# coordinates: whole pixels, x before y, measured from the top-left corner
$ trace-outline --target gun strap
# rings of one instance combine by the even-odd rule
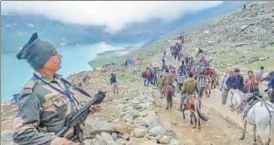
[[[74,96],[71,95],[70,92],[65,84],[64,80],[62,78],[61,80],[65,87],[65,91],[62,90],[56,87],[51,84],[46,82],[46,81],[42,79],[43,78],[34,73],[33,75],[35,79],[40,80],[46,84],[53,89],[57,91],[67,97],[70,101],[71,102],[77,107],[77,104],[76,106],[75,101],[77,101]]]
[[[63,78],[60,79],[65,83],[69,85],[82,94],[90,98],[92,98],[87,92],[80,88],[73,85],[68,81]]]

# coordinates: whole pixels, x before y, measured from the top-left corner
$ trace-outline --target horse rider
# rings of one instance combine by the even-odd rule
[[[188,78],[184,81],[181,93],[180,108],[181,111],[182,109],[182,108],[185,103],[185,101],[188,97],[196,92],[198,95],[198,88],[196,80],[195,80],[192,72],[191,72],[187,75],[189,75],[189,78]]]
[[[65,119],[68,115],[77,111],[80,107],[78,100],[74,96],[75,92],[74,87],[64,79],[60,75],[56,73],[61,67],[61,63],[62,55],[58,53],[55,47],[51,43],[39,39],[37,33],[34,33],[29,40],[17,54],[16,57],[19,59],[26,59],[35,72],[29,81],[25,85],[18,100],[18,108],[14,122],[12,137],[14,142],[21,145],[40,144],[49,145],[75,145],[83,142],[83,134],[84,124],[81,124],[66,133],[68,137],[76,138],[73,140],[69,140],[63,137],[56,136],[57,132],[64,128],[65,123]],[[100,110],[100,104],[90,108],[91,114]]]
[[[233,75],[233,68],[229,67],[229,69],[228,67],[226,73],[222,76],[220,85],[220,89],[222,98],[222,104],[224,105],[226,104],[229,91],[229,87],[226,85],[226,81],[229,80],[227,79]]]

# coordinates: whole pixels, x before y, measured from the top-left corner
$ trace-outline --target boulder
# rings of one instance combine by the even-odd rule
[[[141,128],[135,128],[133,131],[133,135],[138,138],[141,138],[145,137],[148,131],[147,129]]]
[[[175,139],[171,139],[170,144],[171,145],[180,145],[180,141]]]
[[[101,135],[108,144],[110,143],[114,143],[114,141],[112,137],[109,133],[103,132],[102,131]]]
[[[160,125],[156,125],[158,126],[155,126],[149,130],[149,135],[154,136],[160,135],[164,135],[166,131],[167,130]]]
[[[131,140],[130,141],[128,144],[129,145],[158,145],[157,142],[151,141],[153,140],[147,140],[138,138],[134,138]]]
[[[93,142],[94,145],[108,145],[108,144],[105,140],[99,139],[95,139]]]
[[[112,126],[111,123],[110,123],[106,121],[101,120],[87,119],[86,121],[84,133],[85,137],[89,138],[91,135],[92,134],[98,134],[104,132],[113,132]]]
[[[159,141],[160,143],[165,144],[169,144],[171,139],[171,138],[172,137],[168,136],[165,135],[164,137],[163,135]]]
[[[84,145],[94,145],[91,139],[87,139],[85,140],[84,141]]]
[[[111,135],[113,139],[113,140],[117,140],[118,136],[119,135],[115,132],[114,131]]]
[[[12,133],[12,131],[10,130],[3,130],[5,131],[1,131],[1,144],[6,145],[17,145],[17,144],[13,142]]]
[[[115,120],[115,121],[112,122],[112,127],[114,131],[124,134],[124,133],[128,133],[129,134],[132,130],[136,128],[136,126],[125,122]]]
[[[126,140],[122,138],[118,138],[116,141],[117,144],[120,145],[127,145],[127,140]]]

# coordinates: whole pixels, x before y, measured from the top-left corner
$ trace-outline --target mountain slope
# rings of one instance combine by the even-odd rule
[[[104,41],[110,43],[138,43],[140,42],[144,43],[144,47],[158,40],[159,38],[168,34],[171,32],[181,32],[185,27],[186,23],[217,16],[225,11],[230,11],[234,8],[240,6],[244,2],[225,2],[221,5],[207,10],[192,14],[187,14],[178,19],[171,22],[163,22],[158,19],[154,19],[146,22],[129,24],[128,26],[119,32],[114,34],[107,33],[105,30],[105,26],[87,26],[71,24],[65,24],[61,22],[47,19],[47,18],[37,15],[30,15],[8,14],[2,14],[2,20],[1,24],[2,34],[1,32],[2,40],[2,53],[13,53],[17,51],[28,39],[33,32],[37,31],[42,38],[51,42],[57,47],[65,46],[69,45],[86,44],[95,43]]]
[[[240,10],[234,12],[224,17],[215,23],[206,27],[200,30],[197,30],[191,33],[187,39],[189,43],[184,46],[188,49],[193,51],[190,51],[194,53],[193,49],[200,47],[206,51],[206,56],[214,58],[213,64],[218,68],[223,69],[229,66],[237,65],[241,66],[245,66],[254,69],[258,69],[260,65],[264,65],[268,69],[274,69],[273,65],[274,51],[274,2],[268,2],[264,3],[259,3],[252,7],[248,7],[248,9],[244,11]]]

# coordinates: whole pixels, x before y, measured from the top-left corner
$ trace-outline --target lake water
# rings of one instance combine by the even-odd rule
[[[95,58],[97,54],[103,52],[113,50],[125,49],[123,48],[127,46],[124,44],[117,44],[109,45],[103,42],[95,44],[88,45],[72,46],[70,47],[58,48],[58,52],[59,52],[63,55],[62,62],[62,66],[58,73],[62,74],[65,78],[72,74],[87,70],[93,70],[88,64],[89,61]],[[1,57],[1,100],[7,100],[11,98],[13,94],[20,93],[24,85],[32,76],[33,70],[27,62],[26,60],[18,60],[16,57],[16,53],[12,54],[2,54]]]

